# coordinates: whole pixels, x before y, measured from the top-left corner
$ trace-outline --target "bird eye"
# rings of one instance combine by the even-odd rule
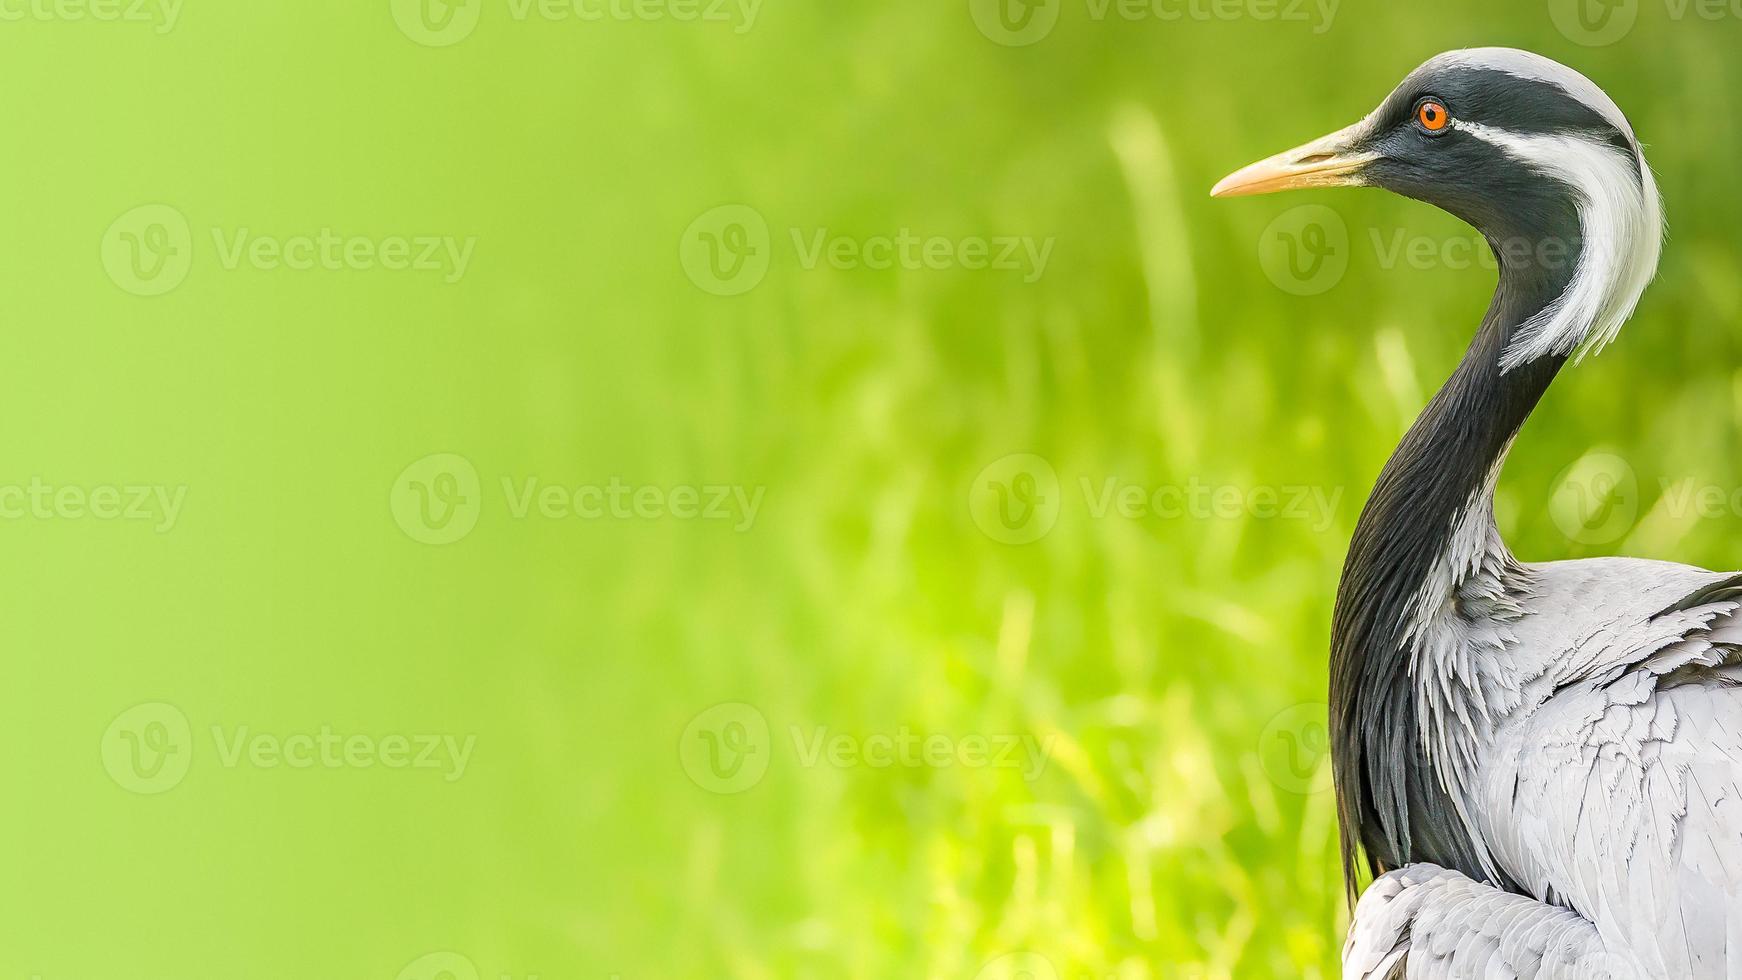
[[[1430,134],[1437,134],[1445,130],[1450,120],[1449,112],[1445,106],[1437,100],[1427,99],[1419,103],[1416,109],[1415,116],[1416,121],[1423,130]]]

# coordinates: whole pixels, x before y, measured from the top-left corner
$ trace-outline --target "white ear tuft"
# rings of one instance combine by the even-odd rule
[[[1564,294],[1522,326],[1501,355],[1503,372],[1550,354],[1583,357],[1597,351],[1614,339],[1656,274],[1664,233],[1663,204],[1648,162],[1636,148],[1630,157],[1613,145],[1578,136],[1531,136],[1491,131],[1486,136],[1511,153],[1571,187],[1578,196],[1581,236],[1578,264]]]

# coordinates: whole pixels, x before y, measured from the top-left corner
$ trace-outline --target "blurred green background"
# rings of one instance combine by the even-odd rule
[[[1344,917],[1323,751],[1326,627],[1342,554],[1363,498],[1390,448],[1461,351],[1492,286],[1467,229],[1428,208],[1368,190],[1212,203],[1206,188],[1233,168],[1356,119],[1431,53],[1480,43],[1527,46],[1585,70],[1630,113],[1660,175],[1673,231],[1659,282],[1613,349],[1560,380],[1502,479],[1501,522],[1521,557],[1625,552],[1734,568],[1742,508],[1738,162],[1741,12],[1662,1],[1468,4],[1020,1],[910,0],[873,4],[474,0],[0,3],[0,284],[6,343],[0,362],[0,630],[6,654],[0,978],[1047,978],[1334,977]]]

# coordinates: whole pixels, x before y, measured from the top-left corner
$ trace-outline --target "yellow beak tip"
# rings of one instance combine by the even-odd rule
[[[1377,158],[1377,153],[1357,147],[1361,124],[1357,124],[1287,151],[1270,157],[1235,171],[1216,183],[1210,192],[1212,198],[1250,196],[1300,188],[1360,185],[1362,169]]]

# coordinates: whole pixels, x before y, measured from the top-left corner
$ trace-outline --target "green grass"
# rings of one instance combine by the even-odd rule
[[[1432,52],[1481,42],[1529,46],[1587,71],[1629,111],[1659,173],[1673,229],[1660,280],[1616,346],[1562,379],[1523,437],[1501,484],[1503,529],[1526,559],[1624,552],[1733,568],[1742,515],[1672,507],[1665,483],[1741,487],[1738,248],[1738,18],[1677,20],[1650,2],[1621,44],[1587,50],[1557,33],[1546,6],[1343,3],[1331,23],[1097,21],[1071,3],[1049,38],[1028,48],[989,43],[961,3],[764,5],[754,25],[516,22],[498,5],[460,45],[423,48],[396,31],[388,3],[188,8],[173,32],[77,22],[0,24],[7,204],[0,273],[10,340],[0,379],[8,435],[0,482],[188,484],[186,511],[172,532],[78,520],[5,520],[4,641],[18,665],[6,692],[9,898],[0,905],[0,977],[394,976],[427,952],[461,951],[484,977],[1083,978],[1334,976],[1345,921],[1321,731],[1328,621],[1341,557],[1364,495],[1394,442],[1456,358],[1489,297],[1486,270],[1382,265],[1376,247],[1401,229],[1439,244],[1469,232],[1428,208],[1368,191],[1210,202],[1206,188],[1235,167],[1355,119]],[[290,735],[326,724],[344,732],[477,735],[467,774],[222,767],[203,733],[213,725]],[[332,226],[348,234],[477,236],[476,260],[458,284],[388,272],[223,268],[208,229],[291,236]],[[513,517],[502,478],[563,485],[725,485],[763,496],[754,521]],[[804,267],[800,255],[819,230],[857,242],[903,234],[1050,241],[1044,275],[1005,270]],[[194,767],[172,793],[137,797],[105,775],[96,747],[120,711],[150,700],[172,702],[193,721]],[[116,215],[161,200],[193,225],[194,272],[168,296],[141,300],[105,279],[98,246]],[[467,456],[485,499],[476,531],[439,549],[402,534],[388,500],[406,464],[437,451]],[[1348,274],[1324,294],[1297,297],[1272,284],[1258,258],[1272,220],[1303,203],[1332,207],[1350,234]],[[684,229],[727,203],[749,205],[770,227],[767,276],[742,296],[714,296],[684,274]],[[1593,450],[1621,455],[1638,480],[1625,535],[1572,541],[1553,519],[1558,474]],[[1004,541],[985,468],[1013,454],[1038,454],[1058,477],[1056,525],[1025,545]],[[739,793],[714,793],[697,718],[719,703],[752,737],[767,772]],[[868,759],[903,732],[960,752],[1016,742],[1018,764]],[[1181,514],[1099,509],[1108,480],[1116,488],[1222,488]]]

